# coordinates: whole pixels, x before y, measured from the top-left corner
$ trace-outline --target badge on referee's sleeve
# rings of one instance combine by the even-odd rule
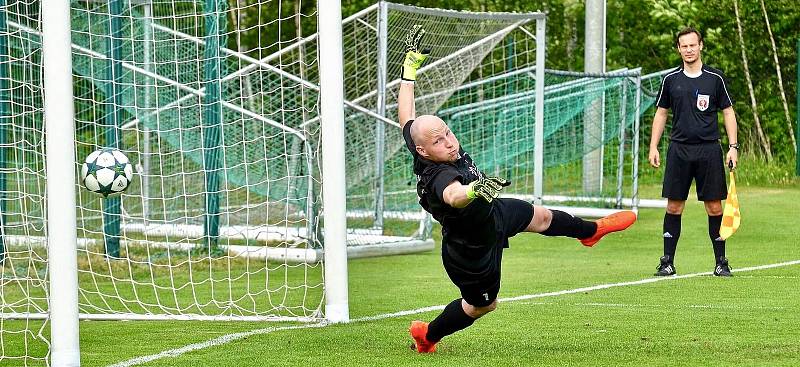
[[[698,110],[703,111],[707,110],[709,106],[710,97],[711,96],[702,94],[698,94],[697,97],[696,108],[697,106]]]
[[[730,172],[730,182],[727,199],[725,200],[725,204],[722,221],[720,229],[720,239],[725,240],[731,236],[738,228],[740,224],[740,214],[738,196],[736,190],[734,175],[733,169]]]

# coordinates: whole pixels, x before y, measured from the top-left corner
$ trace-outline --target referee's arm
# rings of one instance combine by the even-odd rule
[[[738,144],[738,135],[737,137],[738,130],[736,118],[735,113],[732,107],[728,107],[722,110],[725,129],[728,137],[728,144]],[[730,147],[726,155],[726,164],[731,161],[734,169],[737,166],[738,160],[738,149]]]
[[[653,120],[650,144],[649,147],[649,161],[652,166],[657,168],[660,167],[660,156],[658,148],[659,142],[664,131],[668,115],[668,110],[658,106]],[[727,127],[727,116],[726,118],[726,129]],[[735,128],[735,119],[734,121],[734,130]]]

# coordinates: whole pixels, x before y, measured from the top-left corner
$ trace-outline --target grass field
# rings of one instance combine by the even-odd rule
[[[660,257],[662,209],[641,210],[638,223],[626,232],[609,236],[593,248],[584,248],[575,241],[526,234],[515,237],[504,257],[502,298],[523,298],[502,301],[497,311],[477,321],[473,326],[444,340],[434,355],[419,355],[409,349],[408,324],[415,319],[431,320],[440,311],[424,307],[445,305],[458,296],[457,289],[447,280],[437,250],[423,254],[354,260],[349,263],[351,324],[336,325],[214,322],[126,322],[84,321],[80,323],[82,366],[126,365],[159,366],[407,366],[416,365],[449,366],[491,365],[502,366],[630,366],[657,365],[704,366],[796,366],[800,361],[800,263],[756,270],[748,268],[800,260],[798,215],[800,187],[784,188],[738,188],[743,217],[741,230],[728,242],[728,254],[735,276],[725,280],[707,275],[684,276],[711,271],[714,265],[703,205],[692,201],[687,204],[676,262],[680,277],[649,282]]]

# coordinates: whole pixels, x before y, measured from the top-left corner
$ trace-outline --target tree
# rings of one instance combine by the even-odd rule
[[[757,103],[749,70],[748,60],[746,54],[746,48],[744,40],[740,17],[739,13],[738,0],[733,0],[738,33],[745,76],[746,77],[748,89],[750,94],[751,106],[759,138],[768,161],[772,159],[771,149],[769,139],[764,133],[759,120]]]
[[[761,9],[762,9],[767,30],[768,31],[773,53],[775,67],[782,103],[784,109],[787,126],[793,148],[796,152],[797,144],[795,140],[786,96],[783,84],[783,80],[774,37],[772,32],[768,15],[764,0],[760,0]]]
[[[740,139],[750,153],[767,155],[766,151],[778,158],[794,157],[795,151],[791,133],[787,136],[795,111],[789,107],[783,95],[793,93],[797,87],[794,77],[783,81],[782,75],[796,75],[796,43],[800,35],[800,1],[770,0],[737,0],[738,12],[725,10],[731,8],[731,0],[688,1],[684,0],[629,0],[607,2],[607,70],[642,67],[644,74],[678,66],[681,60],[674,48],[674,34],[682,27],[692,25],[703,33],[705,41],[704,62],[725,71],[739,119]],[[398,2],[417,6],[456,10],[522,12],[541,11],[547,14],[547,68],[567,70],[583,70],[584,14],[584,0],[398,0]],[[230,11],[231,24],[239,24],[237,36],[228,37],[231,48],[245,50],[251,57],[262,58],[298,40],[299,34],[295,21],[301,16],[303,37],[311,35],[316,28],[316,0],[265,2],[261,0],[228,0],[231,9],[239,9],[241,14]],[[342,0],[344,18],[374,4],[376,0]],[[747,59],[746,68],[742,56],[742,46]],[[729,36],[741,30],[741,36]],[[297,8],[302,15],[297,17]]]

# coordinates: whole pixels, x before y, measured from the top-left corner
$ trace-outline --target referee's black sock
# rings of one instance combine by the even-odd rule
[[[720,239],[720,233],[719,233],[723,215],[714,216],[708,215],[708,226],[709,236],[712,242],[714,252],[715,260],[718,261],[721,256],[725,256],[725,241]]]
[[[681,233],[681,214],[675,214],[665,213],[663,224],[663,231],[664,255],[669,256],[670,262],[673,262],[675,256],[677,244]]]
[[[464,312],[462,305],[462,299],[460,298],[453,301],[445,307],[442,313],[429,323],[426,338],[429,342],[436,343],[446,336],[452,334],[473,324],[475,320]]]
[[[586,221],[580,218],[571,215],[565,212],[557,210],[551,210],[552,214],[552,219],[549,228],[540,233],[547,236],[563,236],[581,239],[590,237],[594,235],[597,229],[596,223],[591,221]]]

